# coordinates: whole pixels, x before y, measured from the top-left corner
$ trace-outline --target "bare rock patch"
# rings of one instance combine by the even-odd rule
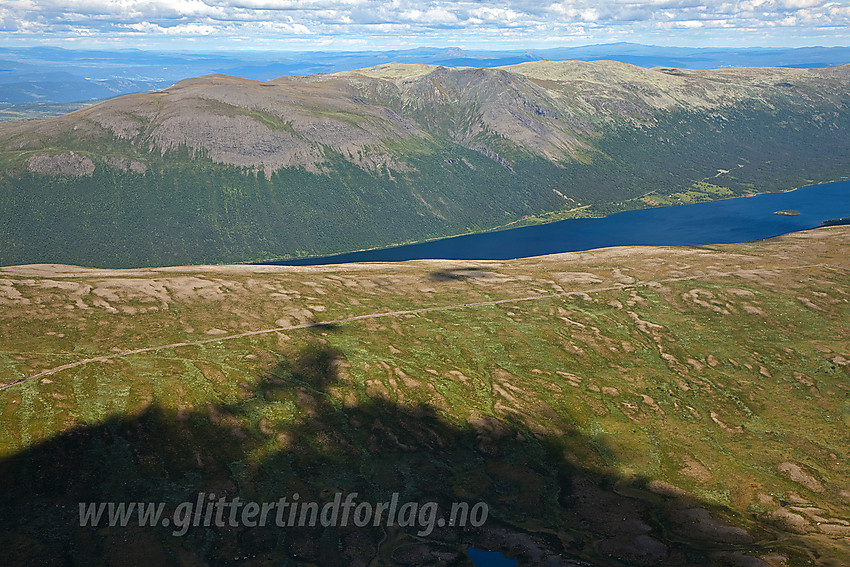
[[[88,157],[71,152],[52,155],[45,155],[43,154],[31,156],[27,161],[28,170],[32,172],[59,175],[84,176],[91,177],[95,169],[93,161]]]

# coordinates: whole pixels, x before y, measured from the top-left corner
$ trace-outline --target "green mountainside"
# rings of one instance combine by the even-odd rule
[[[498,228],[506,225],[795,188],[808,182],[833,180],[848,175],[850,66],[821,69],[727,69],[711,71],[642,68],[615,62],[539,62],[485,69],[390,64],[357,71],[259,81],[216,75],[182,81],[160,92],[122,96],[57,118],[0,123],[0,265],[55,262],[106,267],[122,267],[232,262],[328,254]]]

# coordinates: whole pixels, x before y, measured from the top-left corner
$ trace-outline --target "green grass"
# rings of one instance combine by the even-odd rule
[[[683,509],[705,508],[718,520],[747,529],[754,540],[734,545],[748,556],[780,552],[790,565],[805,565],[811,553],[840,565],[850,557],[843,540],[831,540],[810,520],[803,535],[788,531],[775,516],[783,499],[838,523],[850,520],[850,510],[842,494],[850,477],[846,420],[850,418],[849,366],[834,361],[848,354],[847,272],[824,266],[782,270],[844,249],[847,235],[836,227],[830,238],[655,251],[636,258],[581,253],[558,259],[484,263],[451,279],[445,266],[416,263],[352,271],[344,267],[258,272],[160,272],[47,278],[69,284],[64,291],[43,286],[44,277],[10,275],[18,292],[42,309],[8,305],[2,320],[2,337],[24,360],[4,356],[3,381],[60,364],[69,344],[83,343],[86,355],[209,337],[212,328],[232,333],[318,319],[329,321],[363,314],[527,296],[559,288],[575,292],[616,283],[615,268],[640,280],[660,280],[684,263],[694,272],[765,268],[761,276],[715,276],[590,294],[379,318],[160,350],[83,366],[1,391],[0,473],[20,490],[3,493],[5,511],[28,519],[27,528],[6,527],[4,535],[17,551],[31,537],[46,555],[61,554],[68,536],[82,542],[74,549],[80,561],[119,556],[103,548],[126,534],[118,530],[92,532],[63,524],[43,532],[49,502],[128,498],[176,502],[213,489],[260,500],[295,492],[317,499],[340,488],[376,501],[395,489],[414,499],[487,501],[494,523],[515,534],[543,538],[547,550],[602,565],[649,564],[629,548],[622,516],[643,521],[652,537],[697,563],[718,564],[729,543],[682,520]],[[352,557],[374,557],[382,563],[418,538],[398,529],[305,532],[196,530],[177,542],[164,530],[148,530],[138,544],[145,553],[165,553],[175,562],[223,562],[234,549],[297,564],[295,541],[325,542],[334,553],[305,550],[300,561],[310,564],[345,564]],[[476,531],[438,534],[424,544],[456,551],[486,536]],[[788,477],[777,468],[790,460],[824,487],[820,492]],[[74,283],[93,286],[83,300],[91,309],[66,309]],[[155,292],[124,281],[128,276],[161,286],[167,307],[145,299]],[[588,271],[602,282],[589,284],[559,274]],[[663,496],[663,487],[672,485],[689,496]],[[92,302],[105,297],[116,313]],[[50,496],[53,483],[69,494]],[[193,276],[193,292],[179,278]],[[44,334],[48,327],[67,337]]]

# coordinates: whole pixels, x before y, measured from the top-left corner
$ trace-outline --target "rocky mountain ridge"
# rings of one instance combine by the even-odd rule
[[[184,145],[221,163],[270,171],[297,166],[319,172],[328,148],[364,169],[404,171],[410,166],[394,146],[412,139],[446,138],[502,163],[499,153],[488,143],[491,136],[502,138],[532,154],[555,163],[569,162],[593,150],[593,141],[610,124],[619,122],[650,129],[657,125],[660,112],[699,112],[723,122],[725,112],[746,105],[768,110],[785,103],[800,110],[817,105],[818,111],[812,118],[829,124],[829,112],[843,112],[850,87],[850,65],[824,69],[728,69],[702,71],[661,68],[647,69],[612,61],[543,61],[490,69],[437,67],[426,65],[387,64],[357,71],[301,77],[283,77],[266,82],[216,75],[184,80],[160,92],[123,96],[56,119],[0,125],[6,151],[36,152],[37,159],[28,161],[30,170],[53,174],[57,167],[43,157],[42,148],[60,138],[82,139],[106,137],[129,141],[136,152],[166,152]],[[90,174],[90,168],[83,167],[77,173]]]

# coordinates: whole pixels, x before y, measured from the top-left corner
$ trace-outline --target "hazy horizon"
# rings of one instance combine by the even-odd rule
[[[436,51],[445,52],[455,50],[467,54],[544,52],[548,51],[625,46],[687,51],[692,50],[737,50],[746,51],[765,50],[846,49],[850,48],[850,39],[844,44],[827,45],[814,43],[803,45],[729,45],[725,44],[697,45],[692,46],[679,44],[645,43],[634,41],[591,42],[583,43],[550,45],[539,47],[528,47],[510,46],[503,48],[486,46],[472,47],[451,44],[447,45],[425,44],[391,47],[370,47],[361,49],[350,47],[311,47],[291,48],[285,46],[276,48],[234,45],[229,44],[220,46],[211,45],[200,48],[190,46],[132,47],[113,47],[106,45],[89,47],[45,42],[18,44],[0,44],[0,50],[15,50],[53,49],[72,52],[142,53],[161,54],[233,55],[248,54],[260,55],[318,53],[341,54],[357,54],[410,53]]]

